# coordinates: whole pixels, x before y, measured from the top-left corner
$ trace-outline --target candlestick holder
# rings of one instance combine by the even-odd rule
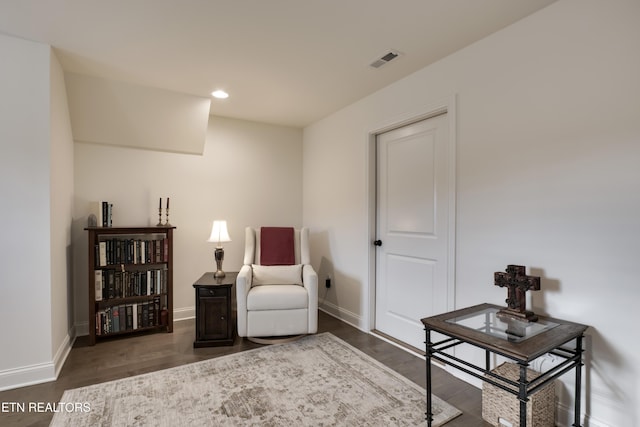
[[[171,227],[171,224],[169,222],[169,209],[167,206],[166,211],[166,223],[164,225],[168,227]]]
[[[159,227],[163,225],[161,217],[162,217],[162,209],[160,206],[158,210],[159,212],[159,220],[158,224],[155,225]]]

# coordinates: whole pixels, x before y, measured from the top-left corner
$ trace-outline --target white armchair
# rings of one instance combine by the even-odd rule
[[[262,265],[261,260],[265,259],[261,251],[264,247],[261,241],[261,230],[247,227],[245,231],[245,248],[244,263],[237,277],[236,285],[237,301],[237,335],[262,343],[278,342],[278,339],[268,339],[274,337],[287,337],[316,333],[318,313],[318,276],[310,264],[309,247],[309,233],[307,228],[293,230],[293,250],[295,257],[291,257],[289,265]]]

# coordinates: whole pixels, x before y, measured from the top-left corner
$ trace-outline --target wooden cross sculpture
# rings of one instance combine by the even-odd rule
[[[505,272],[494,272],[495,285],[501,287],[508,287],[508,297],[505,301],[508,307],[499,311],[496,316],[509,319],[514,319],[527,322],[536,322],[539,318],[531,311],[526,310],[526,292],[530,290],[540,290],[540,278],[535,276],[527,276],[525,272],[525,266],[513,265],[508,265]]]

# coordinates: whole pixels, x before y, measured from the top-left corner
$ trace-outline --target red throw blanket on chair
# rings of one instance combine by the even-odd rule
[[[294,233],[294,228],[290,227],[261,227],[260,238],[260,265],[295,265]]]

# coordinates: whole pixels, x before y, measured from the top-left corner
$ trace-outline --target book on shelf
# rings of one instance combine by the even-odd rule
[[[106,266],[107,264],[107,242],[101,241],[98,245],[98,254],[96,258],[99,262],[100,267],[101,266]]]
[[[154,298],[143,302],[131,304],[120,304],[100,310],[96,312],[96,335],[106,335],[120,332],[133,331],[144,328],[163,326],[167,325],[162,323],[161,297],[154,297]]]
[[[144,239],[125,239],[117,238],[106,238],[98,242],[95,249],[95,257],[97,265],[102,267],[110,265],[127,264],[143,264],[168,263],[168,238]]]
[[[112,227],[112,220],[113,204],[110,203],[106,201],[102,201],[102,213],[103,211],[102,226],[105,227]]]
[[[132,328],[133,330],[138,329],[138,305],[139,304],[135,303],[131,305],[132,309]]]
[[[157,296],[153,298],[153,303],[154,321],[154,325],[161,325],[160,310],[160,298],[161,297]]]
[[[99,270],[95,270],[95,280],[94,284],[95,288],[95,301],[101,301],[103,298],[103,293],[102,295],[103,287],[103,279],[102,270],[97,269]]]
[[[101,301],[119,298],[160,295],[167,293],[168,269],[138,270],[131,271],[125,270],[108,269],[96,269],[94,273],[95,301]]]
[[[119,306],[115,306],[113,307],[112,308],[112,332],[119,332],[120,330],[120,319]]]
[[[142,303],[142,327],[148,327],[149,325],[149,308],[148,304],[144,303]]]
[[[88,218],[88,226],[101,227],[112,227],[113,209],[113,204],[107,201],[101,201],[97,202],[90,202],[90,210]]]

